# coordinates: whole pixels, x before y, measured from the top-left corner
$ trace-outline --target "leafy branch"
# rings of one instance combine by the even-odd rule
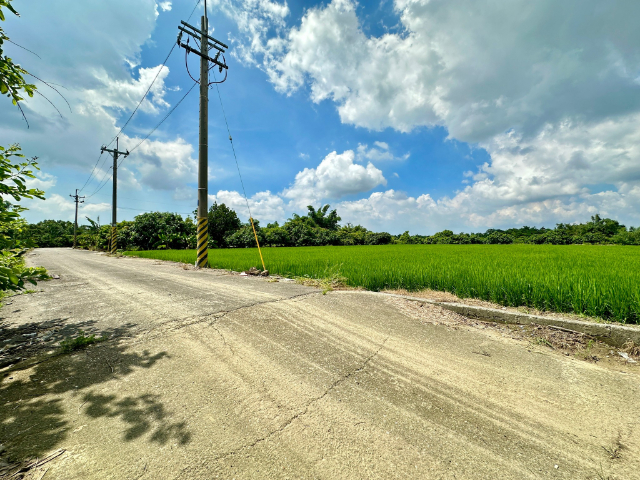
[[[14,106],[17,106],[28,126],[30,126],[23,109],[19,102],[24,101],[24,94],[31,98],[36,94],[42,96],[58,113],[62,117],[61,111],[44,95],[38,91],[36,85],[29,83],[25,80],[25,76],[30,76],[40,81],[60,95],[67,104],[71,112],[71,108],[67,100],[51,83],[47,82],[32,74],[16,63],[9,57],[4,54],[3,46],[5,41],[13,44],[31,53],[40,58],[36,53],[14,42],[5,34],[4,30],[0,26],[0,94],[5,95],[11,99]],[[15,15],[19,16],[18,12],[12,7],[11,0],[0,0],[0,21],[4,21],[5,17],[4,13],[1,9],[6,8]]]

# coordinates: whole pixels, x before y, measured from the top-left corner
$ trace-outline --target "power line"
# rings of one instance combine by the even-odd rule
[[[102,150],[89,176],[85,182],[83,186],[79,191],[81,193],[84,189],[88,183],[92,176],[104,152]]]
[[[163,63],[161,67],[158,71],[152,82],[149,86],[147,90],[138,104],[130,116],[121,129],[111,141],[106,145],[107,149],[116,139],[123,131],[129,123],[137,111],[155,83],[160,73],[164,68],[170,56],[175,48],[176,44],[174,43]]]
[[[97,194],[106,184],[111,178],[111,176],[108,177],[110,178],[106,178],[112,168],[111,165],[105,172],[101,180],[98,182],[99,186],[93,193],[87,196],[87,198],[90,198]]]
[[[197,1],[192,11],[187,20],[188,23],[190,19],[192,17],[195,12],[196,9],[201,2],[203,0],[197,0]],[[206,5],[205,3],[205,7],[206,9]]]
[[[116,139],[123,131],[130,122],[137,111],[155,83],[160,73],[164,68],[170,56],[175,48],[175,42],[172,47],[159,70],[140,101],[136,107],[133,111],[128,119],[120,130],[106,146],[108,148]],[[80,191],[81,193],[92,177],[102,156],[104,152],[102,150],[101,153],[85,183]]]
[[[194,83],[192,86],[179,101],[165,116],[137,145],[130,150],[130,154],[134,151],[155,132],[156,129],[160,127],[165,120],[171,115],[182,102],[191,92],[195,87],[198,83]]]
[[[155,132],[177,108],[191,92],[197,84],[195,82],[192,86],[179,101],[165,116],[139,143],[133,148],[129,151],[130,154],[135,150]],[[90,195],[86,198],[90,198],[97,194],[109,181],[112,177],[113,173],[111,171],[111,175],[105,180],[106,174],[103,177],[104,182]],[[123,158],[118,165],[119,168],[126,157]]]
[[[249,204],[239,166],[232,137],[230,131],[224,108],[221,97],[217,81],[215,84],[221,106],[222,111],[229,137],[235,161],[239,175],[246,203],[249,213],[249,217],[252,218],[252,216]],[[214,78],[215,81],[215,72],[213,72]]]
[[[174,43],[157,74],[142,98],[134,110],[129,118],[121,129],[115,137],[109,143],[106,147],[109,147],[118,136],[122,133],[124,129],[129,123],[139,108],[151,89],[158,77],[160,73],[166,65],[166,64],[176,45],[175,43]],[[93,175],[104,152],[101,153],[85,183],[79,192],[82,192],[89,182]],[[197,0],[187,21],[189,21],[192,16],[202,0]]]
[[[160,202],[152,201],[148,200],[146,201],[131,197],[127,197],[121,196],[119,194],[119,198],[131,200],[133,200],[140,203],[144,203],[156,205],[163,205],[174,206],[175,204],[176,203]],[[175,202],[188,201],[193,201],[190,199],[187,199],[183,200],[178,200]],[[103,198],[105,197],[99,195],[98,197]]]
[[[145,210],[136,208],[124,207],[118,207],[118,209],[124,209],[137,211],[141,211],[147,213],[153,213],[158,211],[156,210]],[[194,213],[192,212],[188,213],[182,212],[167,212],[170,213],[174,213],[184,215],[191,215]]]
[[[156,210],[147,210],[138,208],[126,207],[117,207],[117,209],[123,209],[148,213],[153,213],[158,211]],[[189,216],[193,214],[193,212],[185,213],[187,212],[177,212],[173,211],[167,213],[173,213],[183,215],[187,215]],[[100,205],[102,204],[89,202],[85,204],[88,205]]]

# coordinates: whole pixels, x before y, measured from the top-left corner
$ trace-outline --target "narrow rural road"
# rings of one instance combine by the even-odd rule
[[[219,271],[195,271],[173,264],[66,249],[41,249],[28,259],[31,265],[42,265],[61,278],[39,284],[36,293],[18,296],[0,310],[2,330],[47,327],[54,338],[75,335],[78,330],[109,336],[108,340],[82,351],[51,357],[37,364],[28,360],[3,370],[0,386],[0,442],[5,450],[2,458],[17,461],[65,448],[63,455],[30,473],[34,479],[136,479],[286,478],[297,479],[541,479],[640,478],[640,377],[636,371],[602,367],[509,337],[498,329],[469,327],[456,322],[455,314],[425,304],[419,316],[395,297],[356,291],[323,293],[291,282],[242,277]]]

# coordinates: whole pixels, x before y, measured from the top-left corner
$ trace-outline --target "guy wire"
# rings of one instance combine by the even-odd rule
[[[219,83],[215,77],[215,72],[213,72],[216,88],[221,106],[222,111],[228,133],[234,157],[242,187],[245,200],[249,214],[251,224],[256,242],[261,260],[263,268],[266,272],[266,269],[259,242],[248,200],[248,199],[241,174],[237,157],[226,115],[222,101],[221,96],[218,85]],[[225,78],[226,81],[226,75]]]
[[[215,83],[222,111],[229,137],[235,161],[239,175],[240,180],[243,191],[243,193],[249,213],[250,219],[252,216],[246,192],[240,170],[235,149],[229,127],[221,97],[218,85],[219,84]],[[213,73],[214,77],[215,80],[215,73]]]

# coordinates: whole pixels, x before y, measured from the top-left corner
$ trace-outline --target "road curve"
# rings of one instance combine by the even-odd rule
[[[62,249],[38,249],[28,262],[42,265],[61,278],[38,284],[37,293],[15,297],[0,312],[3,330],[50,324],[69,335],[80,329],[110,338],[85,350],[5,369],[0,384],[0,441],[10,461],[43,456],[63,447],[64,454],[39,468],[33,479],[46,471],[46,479],[208,479],[212,478],[371,479],[535,479],[640,478],[640,377],[635,371],[606,368],[516,340],[491,329],[470,328],[456,323],[454,314],[426,304],[421,315],[412,315],[398,300],[367,292],[322,292],[290,282],[242,277],[219,271],[189,271],[175,264]]]

